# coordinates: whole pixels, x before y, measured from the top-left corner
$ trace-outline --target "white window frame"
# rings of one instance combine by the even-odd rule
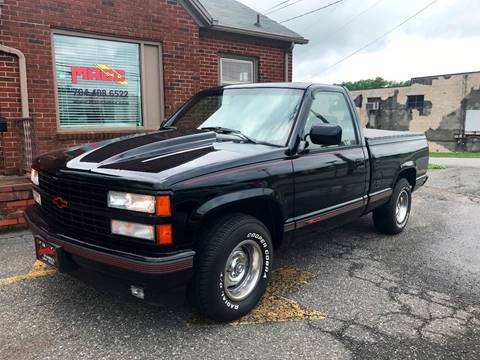
[[[243,57],[227,55],[219,55],[219,85],[228,85],[245,84],[254,83],[258,81],[257,70],[258,66],[257,65],[257,59],[252,57]],[[225,61],[235,63],[249,64],[251,68],[252,76],[252,82],[244,82],[240,81],[236,82],[235,81],[225,82],[223,80],[223,62]]]
[[[57,133],[63,134],[82,133],[86,131],[94,133],[130,132],[135,131],[155,130],[159,128],[158,119],[150,119],[147,117],[146,92],[146,82],[143,80],[146,72],[144,50],[144,45],[149,45],[158,46],[159,52],[159,77],[160,90],[159,99],[161,116],[160,119],[164,119],[164,113],[165,109],[164,102],[164,97],[165,91],[163,77],[163,47],[161,43],[155,42],[113,37],[72,31],[55,29],[51,31],[50,37],[51,39],[51,48],[55,99],[56,113]],[[142,126],[128,127],[84,127],[79,129],[60,127],[60,114],[58,93],[56,71],[55,46],[54,35],[64,35],[76,37],[123,42],[140,44],[140,67],[141,89]]]

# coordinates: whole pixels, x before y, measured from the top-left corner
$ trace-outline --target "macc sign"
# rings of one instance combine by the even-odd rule
[[[102,64],[97,64],[96,67],[87,67],[71,66],[71,80],[72,84],[77,84],[78,80],[80,77],[84,80],[89,81],[112,81],[122,85],[128,85],[128,81],[125,76],[125,70],[113,69],[106,65]]]

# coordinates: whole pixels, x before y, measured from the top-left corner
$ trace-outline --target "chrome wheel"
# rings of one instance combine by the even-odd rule
[[[263,264],[263,254],[259,244],[252,240],[245,240],[236,246],[229,256],[224,271],[224,291],[228,298],[233,301],[240,301],[248,297],[253,291],[259,282]]]
[[[410,201],[408,192],[406,190],[402,190],[398,197],[397,201],[396,210],[396,218],[397,224],[401,226],[405,223],[408,218],[409,206],[409,201]]]

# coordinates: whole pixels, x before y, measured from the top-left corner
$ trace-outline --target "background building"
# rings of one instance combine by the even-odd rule
[[[162,120],[197,91],[220,84],[291,81],[293,46],[308,42],[303,37],[272,20],[233,0],[42,0],[28,1],[0,0],[0,116],[9,127],[0,139],[0,175],[23,175],[30,165],[32,156],[55,149],[140,132],[157,130]],[[0,187],[0,226],[22,223],[22,210],[29,200],[29,188],[24,178],[2,177]]]
[[[480,151],[480,72],[453,74],[412,78],[410,86],[352,91],[363,124],[367,127],[383,129],[416,131],[425,132],[430,142],[432,151]]]

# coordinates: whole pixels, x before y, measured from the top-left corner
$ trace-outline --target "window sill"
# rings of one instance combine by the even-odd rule
[[[76,140],[95,141],[114,138],[126,135],[135,134],[149,133],[159,131],[156,129],[147,129],[143,128],[139,129],[113,129],[96,129],[62,130],[57,130],[56,139],[60,141]]]

